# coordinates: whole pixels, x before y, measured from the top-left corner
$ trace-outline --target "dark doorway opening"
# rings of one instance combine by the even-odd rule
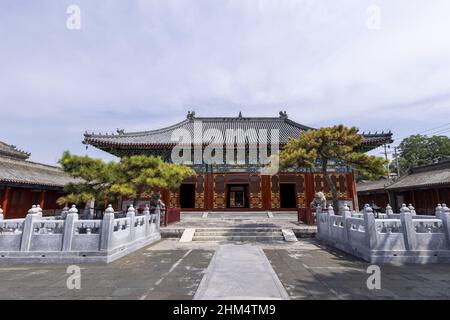
[[[288,183],[284,184],[280,184],[280,204],[281,208],[296,208],[296,185],[292,183],[286,184]]]
[[[249,206],[248,193],[248,185],[244,184],[239,184],[234,185],[227,185],[227,208],[248,208]]]
[[[181,184],[180,189],[180,207],[183,208],[195,208],[195,184]]]

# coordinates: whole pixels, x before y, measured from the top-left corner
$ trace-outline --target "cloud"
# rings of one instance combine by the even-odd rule
[[[0,3],[0,36],[2,40],[0,82],[0,104],[2,119],[0,138],[32,152],[33,159],[53,163],[64,149],[86,153],[80,142],[84,131],[113,131],[118,127],[131,131],[150,129],[172,124],[184,118],[187,110],[195,109],[198,115],[212,116],[235,115],[240,111],[247,116],[276,116],[279,110],[287,110],[291,119],[312,126],[330,125],[341,122],[368,130],[391,129],[400,136],[438,125],[450,117],[448,80],[450,76],[450,44],[445,33],[450,27],[446,14],[450,8],[449,1],[371,1],[351,0],[335,2],[324,0],[238,0],[202,1],[193,0],[113,1],[58,1],[42,0],[31,2],[5,0]],[[82,27],[78,32],[66,29],[66,8],[71,3],[81,7]],[[366,28],[367,7],[375,2],[381,9],[381,30],[375,31]],[[90,149],[86,152],[100,156],[107,155]]]

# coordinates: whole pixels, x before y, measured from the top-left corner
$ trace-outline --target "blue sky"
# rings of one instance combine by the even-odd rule
[[[290,118],[305,125],[316,127],[342,123],[356,126],[365,131],[392,130],[398,138],[448,123],[450,118],[450,18],[450,1],[401,0],[391,1],[339,0],[127,0],[46,1],[0,0],[0,139],[32,153],[31,160],[54,164],[64,150],[111,159],[108,155],[91,147],[87,151],[81,143],[84,131],[114,132],[117,127],[130,131],[154,129],[183,120],[188,110],[195,110],[198,116],[235,116],[241,111],[246,116],[277,116],[279,110],[286,110]],[[77,4],[81,10],[81,30],[69,30],[66,26],[67,6]],[[377,5],[381,10],[380,30],[375,30],[367,27],[369,5]]]

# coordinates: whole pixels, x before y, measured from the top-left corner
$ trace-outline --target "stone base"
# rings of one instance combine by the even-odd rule
[[[409,251],[401,250],[384,251],[374,250],[365,250],[354,248],[349,248],[338,243],[333,243],[317,237],[319,242],[352,255],[371,263],[380,263],[403,264],[416,264],[439,263],[450,263],[450,250],[407,250]]]
[[[161,239],[160,233],[156,233],[144,239],[139,239],[131,243],[106,251],[69,251],[65,252],[59,251],[36,251],[26,252],[14,251],[8,252],[6,251],[0,252],[0,264],[70,264],[109,263],[114,261],[137,250],[154,243]]]

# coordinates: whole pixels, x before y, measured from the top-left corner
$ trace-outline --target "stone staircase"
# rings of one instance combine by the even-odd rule
[[[195,229],[195,232],[193,236],[192,241],[284,241],[284,237],[281,228],[260,228],[262,227],[254,228],[247,227],[245,228],[201,228]]]

